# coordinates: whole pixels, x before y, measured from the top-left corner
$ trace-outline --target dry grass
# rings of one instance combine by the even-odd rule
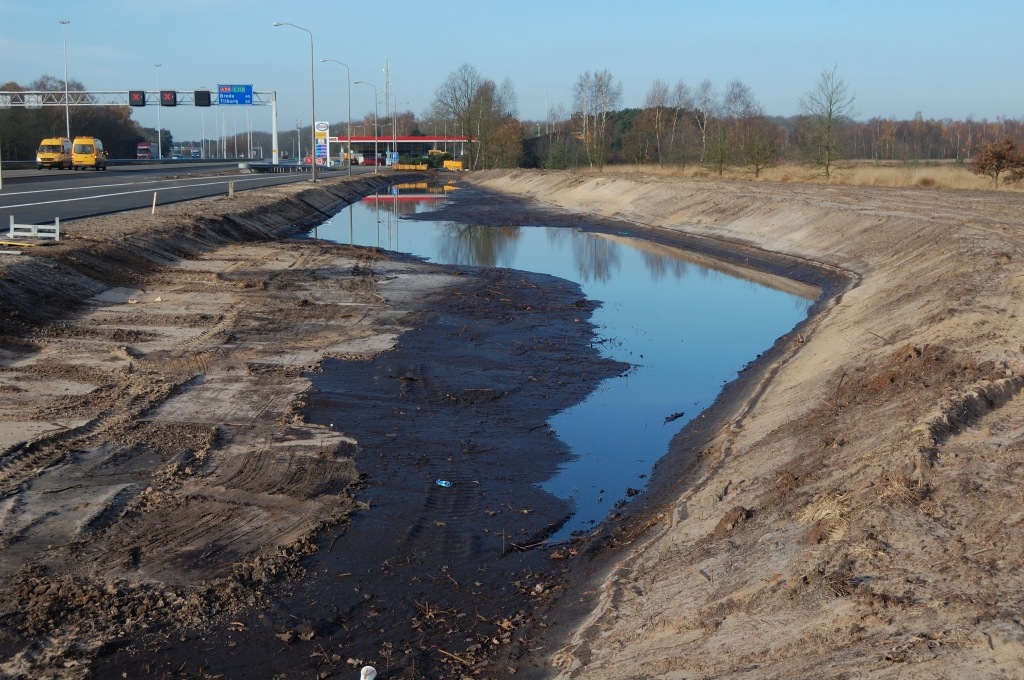
[[[903,164],[876,165],[868,161],[856,161],[835,172],[831,183],[837,185],[894,187],[915,187],[928,189],[993,190],[993,185],[990,179],[970,173],[966,168],[950,163],[914,166]],[[773,182],[824,183],[824,178],[811,167],[790,163],[786,163],[776,167],[763,170],[756,180],[752,173],[739,169],[728,170],[722,175],[723,179],[737,179]],[[603,173],[645,174],[694,178],[717,178],[714,174],[699,166],[688,166],[682,169],[670,166],[646,165],[609,165],[604,168]],[[1000,186],[999,191],[1024,191],[1024,184]]]
[[[814,533],[813,542],[835,543],[843,538],[849,529],[850,523],[846,516],[850,509],[850,504],[847,494],[827,494],[805,508],[796,517],[797,521],[806,524],[817,523],[817,529]]]

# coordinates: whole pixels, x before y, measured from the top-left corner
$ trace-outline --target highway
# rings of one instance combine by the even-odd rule
[[[228,162],[223,164],[188,164],[109,167],[108,171],[32,170],[5,171],[0,196],[0,235],[5,235],[12,214],[18,224],[37,224],[52,223],[57,216],[64,221],[152,206],[153,192],[157,192],[157,205],[161,205],[228,193],[228,182],[234,181],[235,192],[309,180],[309,173],[257,174],[238,174],[238,162]],[[353,167],[353,174],[372,173],[373,167]],[[324,177],[337,177],[345,172],[336,170],[324,173]]]

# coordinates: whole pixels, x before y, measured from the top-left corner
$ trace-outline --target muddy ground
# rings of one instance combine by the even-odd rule
[[[176,205],[157,218],[141,212],[77,221],[63,243],[0,262],[8,303],[3,320],[0,533],[0,671],[10,677],[319,677],[350,672],[352,663],[373,663],[388,677],[501,676],[514,671],[514,658],[540,652],[522,630],[559,582],[572,547],[546,551],[540,543],[567,518],[572,508],[536,488],[570,453],[544,425],[550,416],[584,398],[600,380],[626,368],[598,356],[589,319],[595,305],[566,281],[505,271],[445,268],[357,248],[289,238],[377,184],[329,182],[315,191],[295,187]]]
[[[559,649],[524,675],[582,678],[640,677],[645,678],[959,678],[1024,677],[1024,555],[1019,535],[1024,522],[1024,400],[1024,320],[1024,203],[1017,193],[908,190],[532,172],[492,172],[473,177],[482,186],[582,216],[627,222],[668,242],[679,239],[751,254],[751,262],[771,268],[777,254],[800,260],[826,279],[820,311],[727,389],[716,405],[680,434],[653,473],[650,485],[618,522],[609,523],[575,558],[573,582],[546,605],[561,623],[541,632],[538,642]]]

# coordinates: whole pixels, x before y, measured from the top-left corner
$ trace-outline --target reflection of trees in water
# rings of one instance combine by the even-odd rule
[[[644,251],[640,251],[645,266],[650,274],[652,281],[659,282],[664,276],[671,275],[678,281],[685,277],[689,272],[692,265],[686,261]],[[702,275],[706,275],[706,268],[700,267],[702,271]]]
[[[590,234],[573,232],[573,241],[574,261],[582,280],[587,281],[593,280],[601,282],[608,282],[620,267],[620,249],[618,245],[606,239]]]
[[[795,309],[799,311],[804,317],[808,314],[811,307],[816,301],[800,297],[796,295],[792,295],[792,301]]]
[[[501,261],[510,262],[514,256],[518,241],[522,237],[521,227],[485,227],[446,222],[439,237],[438,254],[439,260],[456,264],[486,266],[496,266]]]

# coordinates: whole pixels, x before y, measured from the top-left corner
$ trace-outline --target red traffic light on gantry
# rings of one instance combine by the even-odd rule
[[[129,91],[129,102],[130,106],[146,106],[146,95],[145,91]]]
[[[177,105],[177,91],[160,91],[160,105],[173,107]]]

